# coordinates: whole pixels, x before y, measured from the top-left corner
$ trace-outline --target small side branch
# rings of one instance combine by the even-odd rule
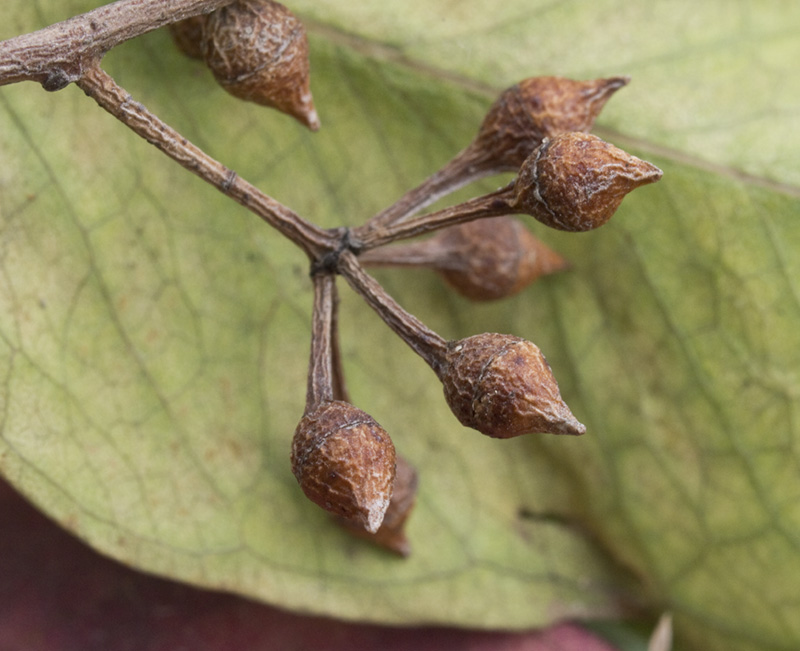
[[[377,281],[365,272],[352,252],[346,251],[339,258],[339,272],[356,292],[372,307],[389,327],[436,372],[444,365],[447,347],[446,340],[426,326],[418,319],[401,307],[383,288]]]
[[[368,221],[363,225],[353,229],[353,237],[359,241],[362,250],[366,251],[397,241],[414,237],[454,225],[485,218],[520,213],[515,203],[515,186],[513,182],[508,185],[492,193],[474,198],[467,201],[438,211],[413,218],[384,225],[374,221]]]

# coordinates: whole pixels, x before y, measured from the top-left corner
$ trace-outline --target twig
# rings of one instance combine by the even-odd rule
[[[374,216],[368,222],[371,229],[380,230],[408,218],[439,199],[452,193],[468,184],[486,177],[508,171],[516,171],[516,168],[509,166],[503,167],[496,165],[490,157],[483,155],[477,144],[473,143],[449,161],[445,166],[430,176],[417,186],[409,190],[390,206]]]
[[[306,252],[313,261],[338,247],[339,237],[308,222],[279,202],[267,195],[197,147],[136,101],[104,71],[97,64],[84,71],[76,84],[102,107],[138,134],[181,165],[255,213]]]
[[[405,310],[369,275],[363,269],[352,252],[346,251],[340,255],[338,270],[356,292],[375,310],[388,326],[437,372],[444,363],[447,346],[447,341]]]
[[[312,317],[312,328],[311,345],[305,414],[311,413],[320,407],[323,403],[334,399],[333,368],[333,336],[335,301],[335,277],[330,274],[318,274],[313,277],[314,289],[314,297]]]
[[[411,219],[381,226],[372,220],[359,227],[352,229],[353,235],[364,251],[397,241],[417,236],[457,224],[483,218],[520,213],[515,204],[514,182],[492,193],[472,199],[457,205]]]

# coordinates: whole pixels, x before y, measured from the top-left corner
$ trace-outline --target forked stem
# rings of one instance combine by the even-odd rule
[[[417,186],[409,190],[394,203],[370,219],[366,225],[370,230],[381,231],[412,216],[441,198],[456,191],[468,184],[486,177],[507,171],[515,171],[514,168],[497,166],[481,149],[475,141],[466,148],[457,154],[439,170],[430,176]]]
[[[458,224],[479,219],[519,213],[515,203],[515,185],[513,182],[499,190],[438,211],[395,223],[379,229],[370,222],[351,230],[364,251],[397,241],[410,238]]]

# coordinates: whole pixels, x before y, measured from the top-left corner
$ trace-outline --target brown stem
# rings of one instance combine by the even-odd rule
[[[339,332],[339,298],[335,283],[334,282],[332,290],[332,298],[333,304],[331,322],[331,350],[333,399],[346,402],[351,402],[345,379],[341,350]]]
[[[445,196],[472,182],[488,176],[506,171],[516,171],[516,168],[502,168],[497,166],[474,141],[449,161],[447,164],[416,187],[409,190],[393,204],[370,219],[367,223],[370,229],[380,230],[405,219]]]
[[[333,366],[333,358],[332,353],[335,301],[335,277],[330,274],[318,274],[313,277],[314,297],[312,317],[312,331],[305,414],[310,414],[324,403],[334,399]]]
[[[310,223],[248,182],[240,178],[235,172],[209,156],[136,101],[96,64],[86,70],[76,84],[103,108],[139,135],[184,167],[249,209],[279,231],[298,246],[314,261],[338,246],[339,237]]]
[[[438,267],[446,253],[441,244],[435,236],[429,239],[376,248],[364,252],[358,256],[359,263],[367,267],[404,267],[415,268]]]
[[[379,229],[369,222],[360,227],[353,229],[353,236],[360,244],[363,250],[372,249],[396,241],[413,237],[454,225],[478,219],[509,214],[516,214],[520,212],[516,207],[514,187],[514,182],[496,191],[441,210],[387,226]]]
[[[380,284],[365,272],[352,252],[344,251],[339,258],[338,270],[356,292],[375,310],[388,326],[437,372],[444,364],[447,345],[447,341],[430,329],[415,317],[406,311],[382,288]]]
[[[87,68],[91,67],[114,46],[164,25],[202,13],[206,13],[231,2],[231,0],[120,0],[34,32],[0,42],[0,86],[21,81],[37,81],[47,90],[58,90],[79,79]]]

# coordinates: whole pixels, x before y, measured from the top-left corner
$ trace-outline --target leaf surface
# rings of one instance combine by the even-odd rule
[[[543,631],[503,632],[426,627],[417,628],[376,626],[295,614],[233,595],[204,590],[136,572],[106,558],[102,558],[32,508],[0,480],[0,573],[0,648],[29,651],[123,651],[140,648],[155,651],[189,648],[205,651],[267,651],[294,648],[346,651],[356,648],[401,651],[408,649],[447,651],[468,648],[475,651],[644,651],[642,638],[627,638],[615,646],[576,624],[560,624]]]
[[[261,107],[240,103],[216,88],[202,65],[180,58],[163,32],[148,35],[112,51],[104,65],[126,89],[193,141],[273,196],[324,226],[357,225],[434,170],[469,141],[495,92],[528,75],[555,74],[580,78],[629,74],[634,82],[610,101],[597,133],[664,168],[664,180],[630,195],[608,227],[576,236],[531,228],[574,262],[574,268],[503,302],[476,306],[451,294],[427,273],[382,271],[378,277],[403,305],[448,339],[491,330],[533,339],[547,355],[567,401],[590,431],[580,439],[536,437],[493,442],[460,427],[446,408],[436,378],[353,294],[342,291],[342,342],[353,401],[378,419],[421,473],[420,498],[408,530],[415,554],[401,562],[348,537],[301,495],[287,464],[290,436],[303,409],[311,292],[304,257],[263,224],[125,130],[73,87],[51,95],[30,84],[0,88],[0,408],[0,472],[52,517],[105,553],[145,570],[315,613],[387,623],[431,623],[510,628],[537,626],[565,617],[621,616],[634,607],[673,611],[683,643],[705,649],[795,648],[800,641],[795,580],[800,571],[800,486],[797,415],[800,380],[800,242],[798,173],[800,82],[790,63],[800,58],[800,8],[793,3],[564,3],[470,2],[294,3],[312,32],[312,87],[324,129],[313,135]],[[0,38],[22,33],[93,7],[91,2],[13,2]]]

